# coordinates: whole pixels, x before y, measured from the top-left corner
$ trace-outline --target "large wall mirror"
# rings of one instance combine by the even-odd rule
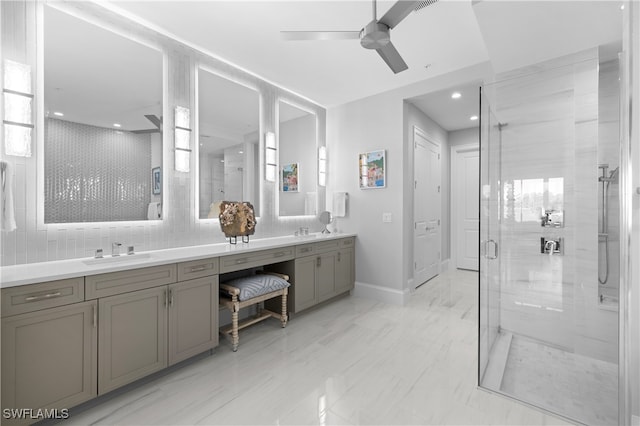
[[[46,5],[44,11],[44,223],[97,222],[144,220],[156,220],[162,218],[162,131],[163,91],[163,54],[159,51]]]
[[[259,172],[260,99],[257,91],[227,79],[199,67],[198,75],[199,183],[199,219],[218,218],[220,201],[248,201],[252,203],[257,217],[260,211]]]
[[[279,216],[289,216],[312,215],[317,214],[318,193],[317,188],[317,130],[316,115],[281,100],[278,108],[279,122],[278,128],[280,181],[279,202]]]

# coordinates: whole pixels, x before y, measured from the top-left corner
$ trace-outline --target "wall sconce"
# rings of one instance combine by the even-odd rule
[[[326,167],[327,161],[326,146],[320,146],[318,152],[318,182],[319,186],[324,187],[326,186]]]
[[[174,115],[175,127],[174,141],[175,155],[175,170],[181,172],[190,172],[190,155],[191,151],[190,144],[191,135],[190,122],[190,110],[184,107],[176,106]]]
[[[33,96],[31,86],[31,66],[9,60],[4,60],[4,83],[3,87],[4,109],[4,115],[3,119],[4,131],[5,151],[6,155],[29,157],[31,156],[31,147],[32,131],[34,127],[32,119],[32,110]]]
[[[277,173],[277,152],[275,134],[272,132],[265,132],[265,179],[270,182],[275,182]]]

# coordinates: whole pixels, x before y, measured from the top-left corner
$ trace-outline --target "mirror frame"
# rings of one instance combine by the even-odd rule
[[[315,218],[325,208],[324,204],[320,209],[320,186],[318,180],[318,152],[320,145],[320,133],[319,118],[317,112],[310,109],[291,99],[280,96],[276,100],[276,117],[275,121],[276,137],[278,151],[277,160],[277,178],[275,192],[275,216],[280,220],[286,220],[298,218]],[[311,115],[315,118],[315,143],[314,148],[315,174],[314,178],[316,197],[316,214],[288,215],[280,215],[280,208],[281,178],[281,171],[280,156],[281,152],[280,141],[280,106],[282,102],[291,107],[296,108]]]
[[[110,227],[119,229],[144,224],[159,224],[169,217],[169,210],[168,184],[171,175],[167,171],[173,172],[170,155],[167,150],[169,136],[165,130],[162,134],[162,165],[163,169],[162,188],[163,219],[151,220],[92,222],[45,223],[44,200],[44,142],[45,116],[44,93],[44,31],[38,31],[36,45],[36,63],[40,65],[36,67],[36,95],[35,99],[36,115],[36,159],[37,163],[36,184],[36,230],[51,230],[73,228],[87,228],[91,226]],[[125,38],[156,51],[162,55],[162,109],[164,118],[171,116],[172,112],[168,99],[168,73],[169,65],[167,50],[160,44],[136,35],[131,31],[125,31],[105,22],[101,22],[93,16],[81,12],[63,3],[37,2],[37,28],[44,28],[44,8],[49,7],[119,36]]]
[[[200,138],[200,110],[199,106],[200,102],[200,81],[199,74],[200,70],[207,72],[215,76],[244,87],[254,91],[258,96],[258,145],[257,149],[259,150],[258,187],[256,190],[259,201],[259,210],[255,216],[257,219],[264,215],[262,210],[264,205],[264,184],[263,173],[264,167],[263,148],[264,144],[263,129],[263,119],[264,115],[263,106],[263,95],[258,87],[249,83],[241,81],[213,68],[202,61],[195,63],[193,107],[195,120],[194,137],[194,148],[192,152],[194,157],[196,174],[193,178],[194,184],[192,185],[194,197],[194,213],[196,223],[219,223],[219,218],[200,218],[200,146],[199,142]],[[242,201],[250,201],[248,200],[239,200]]]

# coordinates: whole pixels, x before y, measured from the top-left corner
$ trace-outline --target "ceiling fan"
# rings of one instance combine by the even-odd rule
[[[144,115],[148,120],[156,126],[156,128],[137,130],[133,130],[132,133],[137,134],[158,133],[162,133],[162,118],[155,115]]]
[[[281,31],[282,38],[286,40],[333,40],[360,39],[360,43],[364,48],[377,50],[377,52],[391,69],[396,74],[409,68],[390,40],[390,30],[396,26],[414,10],[417,10],[434,3],[439,0],[416,1],[398,0],[378,21],[376,9],[376,0],[373,0],[373,20],[362,29],[358,31]]]

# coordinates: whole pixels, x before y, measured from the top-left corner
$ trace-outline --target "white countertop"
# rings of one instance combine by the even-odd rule
[[[306,236],[285,236],[251,240],[248,244],[239,242],[235,245],[222,243],[175,248],[144,252],[140,252],[130,256],[123,254],[115,261],[108,255],[101,261],[88,265],[85,261],[93,262],[92,258],[82,258],[0,267],[0,288],[5,288],[36,283],[140,268],[234,254],[309,243],[327,240],[351,237],[356,235],[339,233],[323,234],[317,233]]]

